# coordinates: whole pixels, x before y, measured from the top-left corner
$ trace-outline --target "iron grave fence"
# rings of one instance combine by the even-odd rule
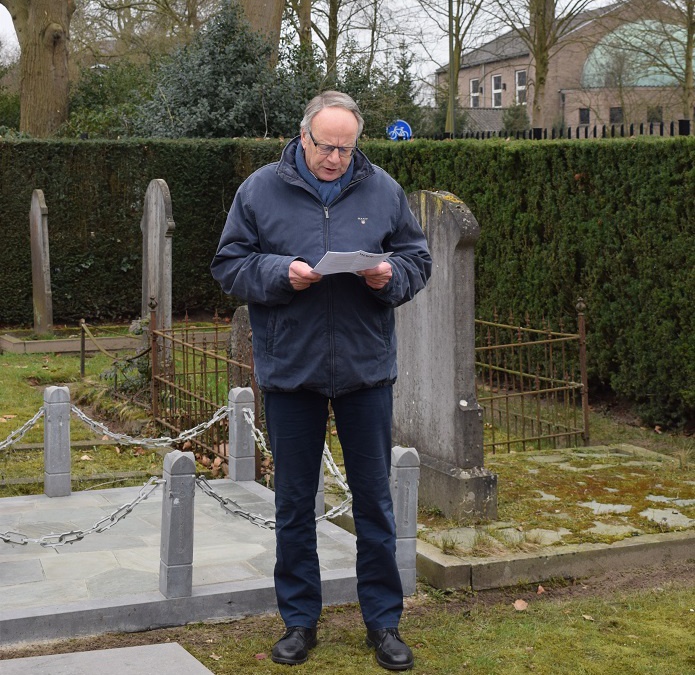
[[[570,447],[589,444],[588,390],[587,382],[584,303],[580,300],[577,306],[578,333],[565,332],[562,326],[556,331],[547,326],[540,329],[531,328],[527,317],[523,326],[515,322],[512,315],[507,323],[476,320],[476,365],[478,402],[484,410],[484,449],[492,451],[521,451],[535,449]]]

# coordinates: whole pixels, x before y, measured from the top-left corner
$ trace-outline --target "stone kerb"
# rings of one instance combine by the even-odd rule
[[[44,391],[44,494],[49,497],[56,497],[69,496],[71,492],[70,416],[71,412],[69,387],[48,386]]]
[[[410,207],[423,226],[434,261],[432,276],[427,289],[396,311],[398,343],[398,379],[394,391],[394,440],[402,445],[418,448],[421,463],[420,502],[440,508],[449,518],[496,518],[496,477],[483,467],[483,429],[482,410],[476,399],[475,368],[474,247],[480,235],[479,225],[465,203],[450,193],[421,191],[409,196]]]
[[[32,194],[30,213],[30,243],[31,249],[34,331],[39,335],[49,333],[53,327],[53,315],[48,230],[48,210],[42,189],[35,189]]]
[[[166,330],[171,328],[172,314],[172,239],[175,226],[169,189],[167,183],[162,179],[155,179],[150,182],[145,195],[143,215],[141,222],[141,229],[143,236],[142,296],[141,315],[143,319],[150,316],[150,302],[153,297],[157,305],[157,330]]]

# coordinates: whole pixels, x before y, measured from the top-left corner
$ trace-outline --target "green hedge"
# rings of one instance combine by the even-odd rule
[[[389,171],[407,190],[436,189],[451,191],[468,204],[482,227],[476,258],[478,317],[490,317],[494,309],[533,318],[573,316],[577,297],[584,297],[588,306],[590,372],[594,383],[601,383],[637,403],[650,423],[677,424],[695,418],[695,158],[695,138],[641,139],[534,142],[528,141],[370,142],[363,145],[371,159]],[[31,323],[31,275],[27,216],[32,188],[43,188],[48,205],[54,309],[56,321],[126,318],[140,312],[140,222],[144,193],[151,178],[165,178],[171,191],[176,229],[174,236],[174,308],[176,312],[230,307],[207,272],[226,214],[237,186],[253,169],[280,156],[281,141],[224,141],[70,142],[21,141],[0,143],[0,225],[5,245],[4,265],[0,265],[0,323]]]

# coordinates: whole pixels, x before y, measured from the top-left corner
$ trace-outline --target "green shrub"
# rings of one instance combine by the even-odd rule
[[[533,324],[574,315],[578,296],[587,302],[589,365],[592,385],[606,386],[637,404],[648,422],[674,426],[695,419],[695,235],[695,138],[533,142],[504,140],[400,143],[366,141],[361,144],[371,159],[391,173],[409,192],[422,189],[446,190],[466,201],[482,227],[476,251],[477,316],[490,319],[496,309],[501,314],[530,315]],[[169,184],[176,226],[173,242],[173,295],[175,312],[231,308],[209,275],[209,265],[237,186],[256,168],[279,157],[282,141],[223,140],[149,141],[0,141],[0,210],[6,255],[0,268],[0,322],[22,324],[32,321],[31,274],[27,216],[33,188],[43,188],[48,207],[54,315],[57,322],[133,317],[140,313],[141,205],[150,179],[163,178]]]

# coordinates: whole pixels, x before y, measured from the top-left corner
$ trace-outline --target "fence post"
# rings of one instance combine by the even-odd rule
[[[390,483],[396,524],[396,559],[403,588],[404,596],[413,595],[416,590],[416,558],[418,495],[418,491],[420,468],[420,461],[417,451],[413,448],[405,448],[396,445],[392,450]]]
[[[584,431],[583,436],[584,446],[590,445],[589,412],[588,381],[587,365],[586,342],[586,322],[585,317],[586,305],[583,298],[579,298],[576,305],[576,309],[578,316],[579,344],[580,373],[582,388],[582,404]]]
[[[46,496],[51,497],[69,496],[71,492],[70,420],[70,395],[68,387],[49,386],[44,391],[44,492]]]
[[[249,410],[252,416],[254,412],[254,394],[250,387],[237,387],[230,390],[228,397],[229,413],[229,451],[228,455],[229,473],[229,479],[237,481],[253,481],[255,477],[255,446],[252,428],[245,418],[244,413],[245,409]]]
[[[165,456],[163,466],[163,477],[166,482],[162,503],[159,588],[161,593],[167,598],[191,597],[192,591],[192,573],[193,551],[195,473],[195,462],[193,453],[174,450]]]
[[[322,457],[319,474],[319,483],[317,493],[315,499],[315,513],[316,517],[322,516],[326,513],[325,506],[325,491],[324,468],[324,463]]]

